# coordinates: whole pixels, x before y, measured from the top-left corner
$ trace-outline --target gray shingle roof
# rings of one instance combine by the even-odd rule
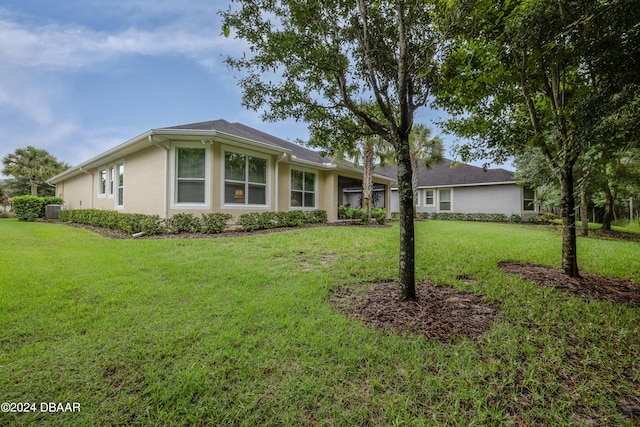
[[[513,172],[503,169],[487,169],[463,163],[459,164],[446,158],[442,163],[435,165],[430,169],[423,167],[419,167],[418,180],[418,187],[438,187],[462,185],[481,184],[504,182],[515,182],[513,176]],[[397,166],[392,165],[375,171],[393,178],[397,178]]]
[[[220,132],[285,149],[290,150],[296,158],[317,163],[331,163],[330,159],[317,152],[250,127],[240,123],[231,123],[222,119],[176,126],[169,127],[164,129],[173,129],[177,130],[181,129],[190,130],[214,130]]]

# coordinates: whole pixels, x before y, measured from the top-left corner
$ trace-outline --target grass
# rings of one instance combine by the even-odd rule
[[[444,345],[419,336],[384,334],[349,320],[332,309],[327,302],[329,292],[339,286],[393,279],[397,275],[398,228],[323,227],[236,238],[152,240],[110,240],[81,229],[42,223],[23,223],[10,219],[0,223],[0,402],[42,402],[80,402],[80,413],[0,413],[0,425],[289,425],[312,426],[395,425],[581,425],[595,421],[609,425],[634,425],[619,409],[621,400],[640,403],[640,309],[610,303],[580,300],[524,281],[497,270],[496,261],[508,259],[560,266],[560,235],[553,227],[434,221],[421,222],[416,225],[417,276],[479,294],[501,305],[501,313],[480,343],[464,339]],[[579,263],[584,271],[640,280],[640,243],[579,239]],[[456,278],[468,274],[479,279],[475,285]]]

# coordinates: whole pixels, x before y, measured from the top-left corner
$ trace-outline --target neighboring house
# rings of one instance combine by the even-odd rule
[[[165,128],[153,129],[49,179],[48,183],[56,186],[56,195],[63,199],[69,209],[94,209],[115,210],[131,213],[156,214],[165,218],[184,212],[196,214],[215,212],[223,212],[238,216],[242,213],[256,211],[326,210],[329,221],[337,220],[337,207],[343,203],[345,189],[362,180],[362,170],[349,164],[337,164],[316,152],[244,125],[223,120],[216,120]],[[391,185],[395,179],[377,173],[375,183],[383,189],[383,206],[389,206]]]
[[[446,160],[428,169],[420,166],[418,177],[418,197],[416,203],[416,212],[495,213],[509,215],[515,214],[526,217],[536,214],[534,193],[532,189],[518,185],[513,178],[513,172],[503,169],[486,169],[466,164],[459,164],[451,160]],[[399,205],[397,188],[392,187],[390,208],[391,212],[399,212]],[[397,175],[397,166],[391,166],[377,171],[392,178]]]

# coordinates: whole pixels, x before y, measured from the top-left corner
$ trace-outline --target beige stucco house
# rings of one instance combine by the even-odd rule
[[[121,144],[46,181],[56,187],[56,195],[63,199],[68,209],[93,209],[116,210],[128,213],[156,214],[165,218],[180,212],[198,214],[213,212],[223,212],[238,216],[242,213],[256,211],[326,210],[329,221],[336,221],[338,207],[344,201],[344,189],[362,180],[362,170],[349,164],[337,164],[316,152],[239,123],[217,120],[150,130]],[[384,206],[390,206],[390,188],[395,179],[377,173],[374,178],[376,185],[384,189]]]

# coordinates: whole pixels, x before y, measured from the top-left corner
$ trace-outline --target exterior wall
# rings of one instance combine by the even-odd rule
[[[67,207],[70,209],[87,209],[91,208],[92,195],[91,192],[93,179],[93,175],[81,174],[65,181],[61,184],[56,185],[56,196],[62,199]]]
[[[463,213],[498,213],[508,215],[516,214],[520,215],[522,208],[522,199],[521,186],[515,185],[484,186],[474,187],[458,187],[453,189],[452,194],[452,211]]]
[[[128,213],[135,213],[163,215],[164,207],[165,165],[165,151],[154,146],[153,145],[124,159],[124,194],[123,207],[122,211]],[[115,205],[113,200],[110,209],[114,209]]]
[[[431,188],[427,189],[434,191],[434,205],[426,205],[425,189],[419,189],[418,193],[417,212],[427,213],[440,212],[439,205],[439,190],[443,189],[447,189],[451,190],[451,209],[446,212],[469,213],[499,213],[507,215],[515,214],[522,215],[523,203],[522,187],[515,184],[502,184],[496,185],[454,187]],[[391,195],[391,212],[399,212],[399,203],[397,190],[392,190]]]
[[[318,185],[319,183],[318,209],[327,211],[328,222],[335,222],[338,218],[338,214],[337,210],[338,206],[338,173],[335,171],[321,171],[319,174]]]

